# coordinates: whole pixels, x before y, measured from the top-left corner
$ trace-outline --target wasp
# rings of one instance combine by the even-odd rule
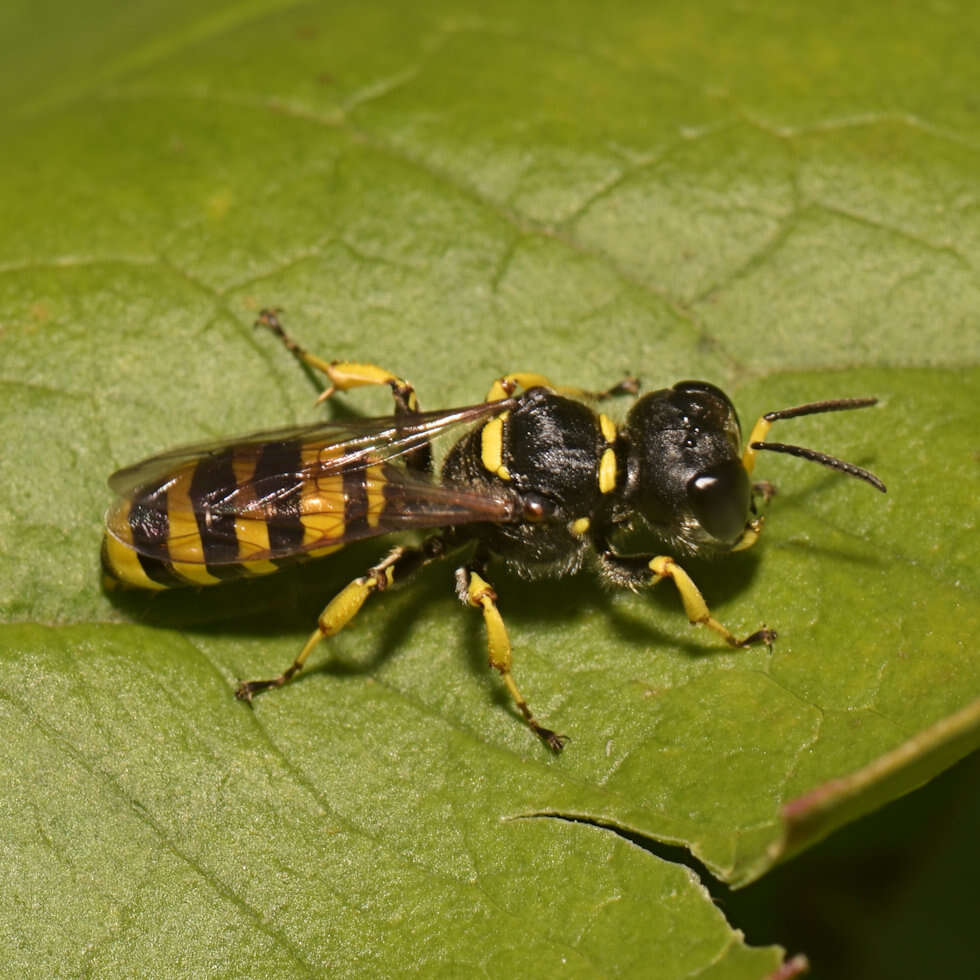
[[[248,702],[260,691],[281,686],[299,672],[318,643],[346,628],[370,596],[384,591],[435,560],[456,560],[455,587],[461,602],[483,613],[489,659],[528,726],[556,753],[568,739],[538,722],[513,678],[511,646],[487,569],[493,558],[524,579],[567,576],[589,561],[606,584],[636,590],[671,579],[691,623],[707,627],[733,648],[774,642],[776,633],[764,626],[740,640],[713,616],[697,586],[677,561],[686,556],[715,557],[749,548],[758,540],[764,521],[758,505],[771,497],[772,485],[751,480],[760,451],[791,454],[860,479],[884,493],[885,485],[866,469],[808,448],[766,441],[772,423],[802,416],[863,408],[877,403],[873,397],[835,399],[771,412],[757,420],[743,449],[738,415],[729,397],[708,381],[686,381],[637,397],[620,426],[595,407],[607,397],[639,390],[633,378],[596,395],[555,386],[543,375],[516,372],[496,379],[483,403],[436,412],[421,412],[414,388],[405,380],[374,364],[323,360],[300,347],[283,329],[276,310],[264,310],[259,317],[305,365],[330,379],[320,399],[364,385],[389,386],[395,409],[391,416],[284,428],[175,449],[116,472],[108,482],[119,498],[107,513],[102,556],[108,582],[146,589],[214,585],[236,578],[265,575],[295,561],[329,554],[356,540],[414,529],[431,529],[418,545],[398,544],[327,603],[311,635],[290,666],[274,678],[239,682],[235,696]],[[653,554],[624,553],[616,546],[635,525],[646,529],[662,547]],[[440,467],[433,465],[433,441],[443,435],[453,442]]]

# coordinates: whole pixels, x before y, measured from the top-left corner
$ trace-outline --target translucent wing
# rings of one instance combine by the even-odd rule
[[[124,498],[105,517],[108,532],[125,546],[149,558],[215,566],[269,560],[336,549],[349,541],[404,529],[514,520],[520,508],[515,494],[504,487],[497,493],[444,483],[428,473],[401,465],[401,458],[442,435],[461,432],[507,410],[514,403],[509,399],[451,410],[269,430],[234,440],[193,445],[166,452],[115,473],[109,485]]]
[[[118,470],[109,477],[108,485],[119,496],[129,496],[139,488],[162,480],[186,464],[224,453],[230,448],[246,450],[250,447],[259,448],[265,444],[297,440],[336,447],[336,461],[331,465],[349,467],[368,463],[370,458],[376,461],[390,460],[407,453],[453,430],[459,431],[511,409],[515,403],[513,399],[504,399],[460,408],[417,413],[411,415],[377,417],[344,421],[331,421],[263,430],[242,436],[201,442],[177,447]]]

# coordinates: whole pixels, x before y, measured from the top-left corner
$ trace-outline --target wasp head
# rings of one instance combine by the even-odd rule
[[[709,554],[730,551],[742,536],[748,522],[751,503],[751,483],[740,456],[740,424],[733,404],[720,389],[706,382],[686,381],[641,397],[630,410],[622,433],[627,445],[627,475],[623,491],[625,505],[642,518],[660,538],[682,552]]]

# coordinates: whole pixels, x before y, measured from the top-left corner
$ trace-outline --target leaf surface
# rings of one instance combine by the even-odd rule
[[[976,425],[980,320],[976,67],[977,13],[884,15],[875,3],[845,17],[797,4],[777,16],[725,7],[621,5],[607,18],[584,5],[377,5],[242,3],[86,7],[85,17],[54,1],[5,10],[0,107],[13,148],[0,161],[0,405],[6,442],[0,463],[0,710],[4,715],[0,929],[11,970],[22,975],[511,975],[532,962],[539,975],[765,977],[783,962],[778,948],[752,948],[728,925],[692,872],[630,842],[642,838],[686,847],[713,875],[739,885],[841,824],[926,780],[978,745],[980,688]],[[486,665],[481,623],[452,596],[451,568],[433,566],[365,611],[294,684],[247,707],[231,698],[235,679],[267,675],[290,663],[328,597],[378,558],[377,542],[266,580],[197,593],[107,596],[99,587],[98,547],[110,471],[172,445],[317,418],[312,387],[274,338],[250,326],[261,306],[277,305],[303,345],[327,358],[373,360],[413,380],[425,408],[473,403],[503,371],[533,370],[582,388],[602,388],[633,371],[651,388],[702,376],[730,392],[747,427],[762,412],[811,400],[875,393],[876,409],[783,422],[773,434],[874,468],[889,495],[807,463],[769,455],[756,472],[779,486],[760,545],[720,563],[685,563],[718,617],[740,636],[766,623],[780,632],[776,647],[729,652],[689,626],[667,585],[650,595],[605,594],[590,575],[528,584],[497,570],[493,578],[515,647],[515,675],[538,716],[572,740],[554,759],[525,730]],[[332,411],[387,412],[384,393],[357,392]]]

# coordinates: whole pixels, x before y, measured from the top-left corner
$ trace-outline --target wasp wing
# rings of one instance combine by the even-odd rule
[[[206,458],[221,455],[231,448],[245,450],[271,443],[299,441],[335,447],[337,466],[358,466],[358,456],[364,466],[369,464],[369,459],[385,461],[406,454],[451,431],[463,429],[501,414],[515,405],[513,398],[453,409],[341,421],[330,421],[261,430],[241,436],[200,442],[177,447],[118,470],[109,477],[108,484],[115,493],[125,497],[150,484],[161,482],[184,466]]]
[[[151,558],[214,565],[261,561],[332,550],[354,540],[406,529],[514,520],[519,508],[515,493],[504,487],[498,493],[446,484],[431,474],[404,466],[400,459],[439,436],[462,432],[509,409],[513,400],[507,399],[458,409],[267,430],[229,441],[203,443],[171,450],[115,473],[109,485],[124,498],[106,517],[107,531],[128,547]]]

